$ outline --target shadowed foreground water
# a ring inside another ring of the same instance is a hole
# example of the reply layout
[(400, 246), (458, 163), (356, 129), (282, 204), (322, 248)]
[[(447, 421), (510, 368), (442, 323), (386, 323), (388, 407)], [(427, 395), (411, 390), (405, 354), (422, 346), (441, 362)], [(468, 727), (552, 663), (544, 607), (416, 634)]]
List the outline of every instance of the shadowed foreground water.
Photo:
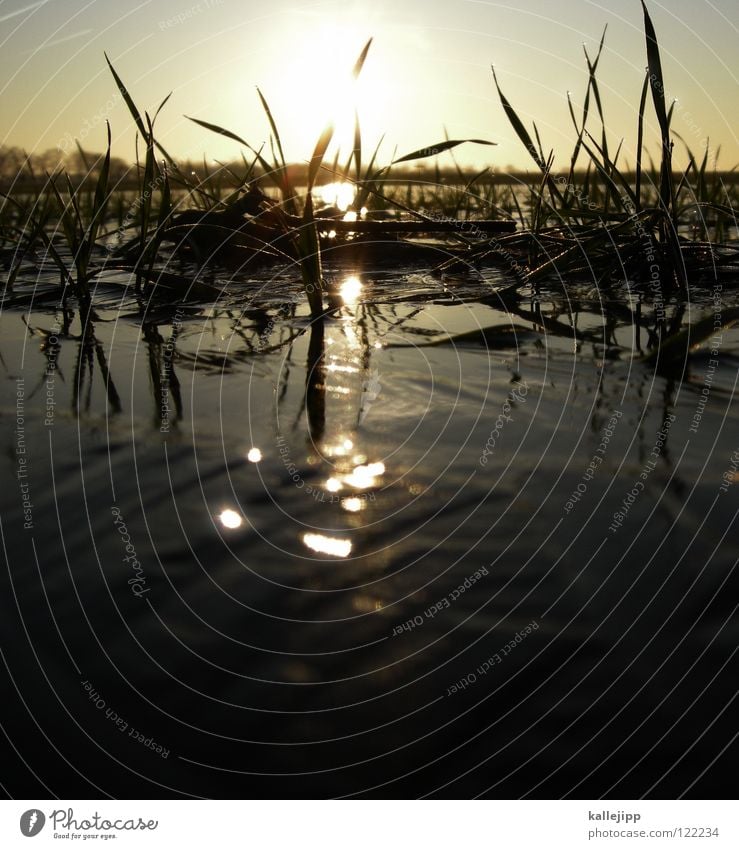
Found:
[[(207, 307), (140, 305), (130, 290), (100, 286), (86, 333), (76, 312), (39, 304), (1, 314), (6, 474), (1, 518), (5, 557), (2, 632), (4, 787), (15, 797), (304, 796), (674, 797), (727, 795), (721, 775), (735, 731), (737, 429), (734, 402), (739, 334), (728, 329), (672, 362), (643, 359), (657, 342), (659, 326), (649, 305), (593, 294), (503, 304), (471, 283), (412, 274), (336, 275), (339, 310), (322, 326), (309, 324), (293, 282)], [(707, 293), (688, 305), (667, 305), (663, 335), (727, 307)]]

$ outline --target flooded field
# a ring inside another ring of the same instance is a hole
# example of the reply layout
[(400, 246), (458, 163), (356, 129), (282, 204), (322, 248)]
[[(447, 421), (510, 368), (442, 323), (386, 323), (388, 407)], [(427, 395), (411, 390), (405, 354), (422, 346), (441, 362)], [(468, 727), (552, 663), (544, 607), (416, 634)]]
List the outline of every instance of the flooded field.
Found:
[[(0, 314), (6, 482), (2, 495), (4, 691), (11, 694), (5, 724), (16, 796), (340, 796), (723, 797), (736, 685), (729, 666), (736, 651), (736, 478), (739, 465), (735, 402), (739, 333), (725, 325), (738, 303), (729, 282), (697, 287), (685, 298), (656, 304), (632, 292), (565, 285), (503, 300), (495, 293), (506, 280), (493, 268), (475, 275), (431, 274), (428, 266), (359, 267), (329, 266), (331, 316), (312, 321), (298, 280), (273, 270), (209, 282), (225, 285), (219, 298), (144, 298), (123, 272), (101, 275), (85, 325), (74, 301), (58, 305), (49, 278), (17, 280), (14, 302)], [(656, 356), (660, 341), (691, 325), (704, 331)]]

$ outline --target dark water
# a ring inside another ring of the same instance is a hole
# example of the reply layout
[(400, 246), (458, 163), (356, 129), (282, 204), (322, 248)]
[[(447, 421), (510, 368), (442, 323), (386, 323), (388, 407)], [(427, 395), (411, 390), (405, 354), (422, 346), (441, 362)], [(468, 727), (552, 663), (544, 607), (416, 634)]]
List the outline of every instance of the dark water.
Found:
[[(720, 774), (728, 765), (735, 730), (737, 420), (734, 405), (739, 334), (729, 329), (670, 361), (644, 359), (659, 338), (654, 307), (620, 295), (574, 290), (503, 306), (487, 280), (444, 279), (410, 269), (361, 275), (344, 290), (345, 304), (321, 329), (308, 321), (299, 288), (291, 279), (254, 278), (210, 305), (143, 303), (113, 275), (99, 287), (86, 333), (76, 311), (43, 299), (4, 309), (1, 322), (5, 456), (2, 531), (7, 568), (3, 578), (4, 788), (13, 797), (306, 796), (675, 797), (728, 795)], [(733, 305), (728, 286), (714, 302), (709, 287), (686, 304), (665, 306), (663, 336)], [(335, 268), (334, 284), (346, 285), (347, 273)]]

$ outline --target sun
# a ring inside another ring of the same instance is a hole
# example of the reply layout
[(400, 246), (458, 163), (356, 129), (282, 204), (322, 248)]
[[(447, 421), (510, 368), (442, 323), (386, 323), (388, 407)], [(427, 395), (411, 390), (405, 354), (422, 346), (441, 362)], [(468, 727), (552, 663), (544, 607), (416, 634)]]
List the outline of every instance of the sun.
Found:
[(388, 82), (378, 64), (372, 62), (372, 48), (358, 80), (353, 78), (352, 71), (359, 55), (370, 36), (359, 27), (330, 21), (312, 24), (311, 32), (303, 34), (297, 48), (281, 55), (280, 66), (272, 69), (268, 76), (270, 83), (265, 92), (273, 109), (287, 159), (305, 161), (310, 158), (317, 139), (328, 123), (334, 125), (334, 138), (325, 160), (329, 164), (339, 150), (339, 165), (346, 164), (354, 145), (355, 115), (359, 117), (363, 148), (373, 149), (379, 138), (378, 128), (382, 125), (382, 114), (387, 102)]

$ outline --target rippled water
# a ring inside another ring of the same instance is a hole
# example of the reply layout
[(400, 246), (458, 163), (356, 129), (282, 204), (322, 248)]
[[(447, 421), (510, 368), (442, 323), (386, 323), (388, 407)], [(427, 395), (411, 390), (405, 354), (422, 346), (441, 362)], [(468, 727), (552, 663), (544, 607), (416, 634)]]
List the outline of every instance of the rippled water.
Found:
[[(213, 796), (602, 796), (726, 795), (718, 776), (731, 736), (736, 679), (728, 673), (736, 645), (736, 385), (739, 333), (725, 329), (715, 355), (710, 340), (671, 363), (648, 360), (657, 338), (653, 310), (633, 299), (576, 290), (505, 304), (494, 295), (495, 271), (482, 280), (434, 277), (420, 268), (365, 273), (334, 269), (336, 312), (322, 326), (309, 322), (296, 281), (269, 276), (233, 286), (214, 304), (143, 302), (113, 274), (97, 288), (94, 317), (84, 334), (78, 313), (43, 300), (5, 309), (1, 315), (6, 459), (2, 528), (7, 563), (2, 624), (13, 796)], [(708, 292), (666, 310), (671, 331), (718, 310)]]

